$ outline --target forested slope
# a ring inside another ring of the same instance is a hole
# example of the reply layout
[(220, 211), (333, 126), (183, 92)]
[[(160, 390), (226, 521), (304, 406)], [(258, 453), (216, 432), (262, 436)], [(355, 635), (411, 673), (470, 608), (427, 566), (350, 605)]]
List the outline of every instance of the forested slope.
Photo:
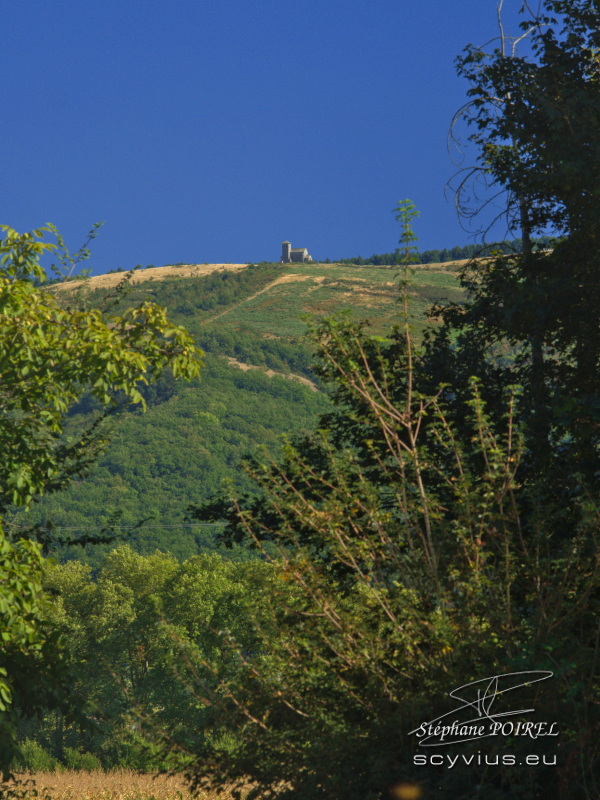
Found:
[[(226, 478), (241, 488), (251, 488), (238, 466), (241, 456), (263, 444), (275, 455), (283, 435), (310, 429), (328, 406), (325, 396), (294, 376), (316, 380), (311, 371), (311, 354), (303, 339), (309, 316), (316, 319), (344, 310), (372, 322), (374, 333), (382, 333), (397, 316), (397, 268), (307, 264), (285, 265), (262, 264), (232, 271), (217, 270), (211, 274), (195, 275), (182, 269), (182, 277), (173, 277), (174, 268), (169, 269), (164, 280), (157, 279), (158, 269), (145, 281), (143, 272), (136, 272), (136, 282), (113, 300), (119, 308), (146, 297), (167, 307), (171, 319), (187, 328), (206, 353), (202, 377), (187, 385), (166, 374), (157, 385), (143, 391), (148, 407), (146, 414), (139, 407), (126, 410), (103, 456), (90, 476), (37, 504), (29, 516), (20, 510), (13, 519), (16, 525), (51, 521), (63, 536), (95, 535), (112, 522), (115, 531), (141, 553), (151, 553), (157, 547), (184, 558), (213, 546), (217, 527), (190, 523), (185, 514), (188, 504), (207, 500)], [(459, 298), (456, 265), (416, 267), (411, 288), (415, 321), (419, 328), (431, 303)], [(91, 306), (105, 300), (110, 289), (95, 287), (102, 282), (94, 278), (59, 289), (60, 302), (72, 304), (75, 292)], [(56, 553), (62, 558), (81, 558), (99, 565), (109, 545), (97, 545), (84, 550), (72, 547)], [(72, 425), (78, 427), (98, 413), (97, 403), (88, 398), (73, 410)], [(234, 361), (260, 368), (243, 372)]]

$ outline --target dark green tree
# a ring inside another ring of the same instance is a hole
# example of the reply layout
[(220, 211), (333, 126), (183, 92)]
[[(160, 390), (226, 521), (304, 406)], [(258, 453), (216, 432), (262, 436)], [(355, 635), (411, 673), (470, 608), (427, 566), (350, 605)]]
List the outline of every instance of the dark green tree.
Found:
[[(501, 27), (501, 43), (491, 54), (471, 45), (458, 60), (458, 73), (470, 81), (469, 101), (459, 115), (471, 126), (470, 140), (478, 148), (478, 163), (459, 184), (459, 207), (468, 212), (465, 193), (472, 177), (483, 177), (495, 191), (507, 197), (508, 225), (522, 236), (521, 252), (472, 262), (463, 274), (463, 285), (469, 292), (469, 303), (438, 312), (447, 325), (437, 335), (429, 357), (437, 375), (462, 388), (472, 373), (483, 377), (486, 397), (495, 404), (504, 387), (519, 382), (524, 388), (524, 419), (531, 466), (539, 475), (558, 457), (563, 474), (579, 472), (592, 481), (597, 470), (598, 434), (600, 427), (600, 283), (598, 279), (600, 222), (600, 79), (598, 57), (600, 42), (600, 9), (594, 0), (544, 0), (535, 16), (524, 3), (520, 36), (510, 41)], [(551, 253), (536, 246), (535, 237), (551, 232), (557, 239)], [(515, 46), (518, 40), (525, 51), (522, 56)]]

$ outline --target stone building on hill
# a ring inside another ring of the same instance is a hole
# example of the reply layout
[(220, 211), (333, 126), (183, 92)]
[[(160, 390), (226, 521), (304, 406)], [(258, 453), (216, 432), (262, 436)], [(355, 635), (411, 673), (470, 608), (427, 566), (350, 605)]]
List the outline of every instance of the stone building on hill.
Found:
[(284, 241), (282, 244), (282, 250), (281, 263), (306, 262), (310, 262), (313, 260), (306, 248), (292, 248), (290, 241)]

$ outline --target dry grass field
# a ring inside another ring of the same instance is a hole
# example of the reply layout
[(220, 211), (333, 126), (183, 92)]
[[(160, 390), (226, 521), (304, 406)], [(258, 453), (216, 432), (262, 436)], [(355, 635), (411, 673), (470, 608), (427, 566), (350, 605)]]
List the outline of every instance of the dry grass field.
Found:
[[(49, 773), (23, 774), (17, 776), (18, 784), (0, 784), (0, 797), (3, 789), (13, 789), (13, 797), (23, 800), (109, 800), (192, 800), (192, 796), (183, 778), (177, 776), (141, 774), (130, 770), (120, 770), (109, 772), (96, 771), (92, 772), (65, 770)], [(216, 800), (217, 795), (202, 793), (196, 795), (197, 800)], [(228, 800), (229, 795), (219, 794), (220, 800)]]
[[(162, 267), (152, 267), (135, 271), (131, 279), (132, 284), (149, 281), (164, 280), (171, 278), (188, 278), (201, 277), (217, 271), (235, 271), (246, 268), (249, 264), (192, 264), (170, 265)], [(56, 291), (75, 290), (83, 286), (87, 289), (110, 289), (118, 285), (124, 278), (126, 272), (115, 272), (92, 277), (83, 281), (72, 280), (64, 283), (56, 284)]]
[[(118, 770), (111, 772), (89, 772), (65, 770), (53, 773), (24, 774), (16, 776), (20, 782), (12, 795), (7, 796), (16, 800), (231, 800), (231, 794), (215, 794), (199, 793), (193, 797), (182, 778), (175, 776), (141, 774), (128, 770)], [(390, 789), (390, 795), (396, 800), (420, 800), (423, 791), (415, 784), (402, 782)], [(0, 797), (4, 798), (3, 789), (11, 788), (9, 784), (0, 784)]]

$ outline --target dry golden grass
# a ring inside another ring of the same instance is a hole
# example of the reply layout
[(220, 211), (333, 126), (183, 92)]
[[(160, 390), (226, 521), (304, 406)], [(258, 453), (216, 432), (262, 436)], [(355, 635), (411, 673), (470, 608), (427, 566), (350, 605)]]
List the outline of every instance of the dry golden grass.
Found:
[[(192, 796), (182, 776), (175, 776), (142, 774), (129, 770), (104, 771), (87, 772), (67, 770), (53, 773), (20, 774), (16, 777), (21, 783), (14, 796), (27, 800), (34, 798), (56, 800), (192, 800)], [(197, 800), (213, 800), (217, 795), (202, 793), (196, 795)], [(9, 788), (11, 784), (0, 784), (0, 790)], [(29, 783), (23, 788), (23, 781), (34, 781), (36, 785)], [(226, 800), (230, 796), (221, 794), (221, 800)]]
[[(134, 272), (131, 280), (132, 284), (148, 281), (158, 281), (176, 277), (200, 277), (216, 271), (235, 271), (246, 268), (249, 264), (237, 264), (221, 263), (219, 264), (187, 264), (148, 268)], [(90, 277), (84, 281), (73, 280), (57, 284), (51, 288), (59, 292), (76, 290), (82, 288), (89, 290), (112, 288), (116, 286), (123, 280), (125, 272), (119, 272)]]

